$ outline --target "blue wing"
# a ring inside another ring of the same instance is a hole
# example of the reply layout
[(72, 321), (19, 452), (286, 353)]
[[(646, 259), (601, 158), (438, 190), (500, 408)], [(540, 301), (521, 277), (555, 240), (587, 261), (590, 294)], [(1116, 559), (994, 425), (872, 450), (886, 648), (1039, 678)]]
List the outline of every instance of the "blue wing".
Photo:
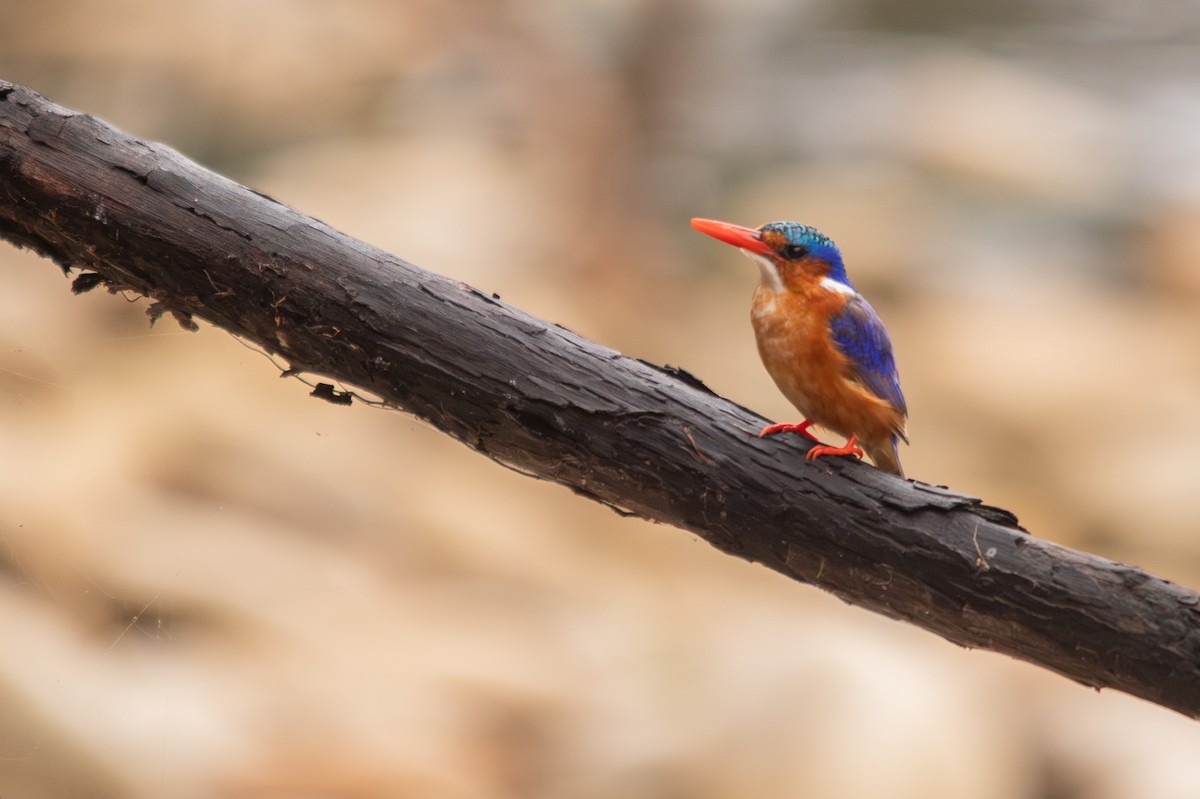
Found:
[(878, 397), (888, 402), (903, 415), (907, 416), (906, 404), (900, 387), (890, 339), (882, 322), (870, 304), (858, 294), (849, 298), (844, 309), (830, 319), (830, 327), (832, 336), (838, 348), (849, 360), (854, 371), (853, 378), (862, 384)]

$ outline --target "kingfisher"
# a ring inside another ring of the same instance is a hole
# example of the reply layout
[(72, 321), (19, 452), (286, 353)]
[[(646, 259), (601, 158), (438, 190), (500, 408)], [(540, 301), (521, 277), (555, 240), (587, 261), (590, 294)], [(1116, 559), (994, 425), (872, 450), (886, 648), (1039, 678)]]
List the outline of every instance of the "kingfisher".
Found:
[[(690, 224), (698, 231), (739, 248), (759, 266), (761, 280), (753, 296), (751, 317), (760, 357), (780, 391), (806, 418), (799, 423), (772, 424), (761, 431), (758, 438), (782, 432), (795, 432), (818, 442), (808, 450), (806, 461), (830, 455), (868, 455), (878, 468), (903, 477), (898, 448), (900, 438), (906, 442), (907, 408), (901, 390), (890, 337), (875, 310), (850, 283), (840, 251), (833, 241), (812, 227), (794, 222), (772, 222), (755, 229), (697, 217)], [(822, 444), (808, 429), (815, 424), (848, 438), (846, 445), (839, 447)]]

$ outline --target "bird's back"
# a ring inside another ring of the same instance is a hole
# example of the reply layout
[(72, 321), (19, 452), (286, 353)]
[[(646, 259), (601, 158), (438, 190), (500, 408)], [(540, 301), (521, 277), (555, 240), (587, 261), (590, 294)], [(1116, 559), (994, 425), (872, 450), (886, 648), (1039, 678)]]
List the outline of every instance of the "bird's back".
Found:
[[(787, 291), (774, 291), (762, 285), (756, 290), (752, 307), (752, 321), (761, 358), (768, 372), (786, 398), (810, 421), (846, 437), (856, 435), (866, 452), (879, 467), (900, 474), (897, 438), (904, 435), (906, 418), (902, 396), (898, 404), (874, 391), (861, 376), (859, 367), (834, 339), (831, 321), (843, 315), (852, 295), (827, 289), (815, 280), (811, 286), (793, 287)], [(890, 343), (884, 335), (890, 363)]]

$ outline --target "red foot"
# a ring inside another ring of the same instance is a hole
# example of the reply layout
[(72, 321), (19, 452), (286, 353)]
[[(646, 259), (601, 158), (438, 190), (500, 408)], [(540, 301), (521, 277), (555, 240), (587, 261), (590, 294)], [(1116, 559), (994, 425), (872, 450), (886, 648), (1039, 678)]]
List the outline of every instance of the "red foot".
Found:
[(855, 435), (852, 435), (844, 446), (838, 447), (829, 445), (819, 444), (811, 448), (806, 455), (806, 460), (812, 461), (820, 457), (831, 455), (849, 455), (862, 458), (863, 450), (857, 446), (857, 439)]
[(759, 434), (760, 439), (768, 435), (783, 432), (789, 432), (801, 434), (815, 441), (820, 441), (814, 435), (808, 432), (808, 428), (812, 426), (813, 422), (807, 420), (800, 423), (782, 423), (770, 425), (762, 430)]

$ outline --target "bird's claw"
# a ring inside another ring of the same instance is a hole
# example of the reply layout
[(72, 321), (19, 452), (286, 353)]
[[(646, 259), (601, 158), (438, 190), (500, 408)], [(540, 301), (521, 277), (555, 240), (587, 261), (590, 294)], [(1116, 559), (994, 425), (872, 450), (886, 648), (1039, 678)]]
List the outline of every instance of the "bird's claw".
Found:
[(864, 454), (862, 449), (858, 446), (856, 436), (852, 436), (845, 445), (840, 447), (822, 444), (819, 444), (810, 448), (805, 457), (806, 461), (813, 461), (817, 458), (832, 455), (842, 456), (847, 455), (861, 458)]
[(763, 438), (767, 436), (782, 432), (789, 432), (801, 434), (819, 443), (819, 439), (807, 430), (815, 423), (806, 420), (800, 423), (783, 423), (773, 424), (766, 427), (759, 433), (758, 438)]

